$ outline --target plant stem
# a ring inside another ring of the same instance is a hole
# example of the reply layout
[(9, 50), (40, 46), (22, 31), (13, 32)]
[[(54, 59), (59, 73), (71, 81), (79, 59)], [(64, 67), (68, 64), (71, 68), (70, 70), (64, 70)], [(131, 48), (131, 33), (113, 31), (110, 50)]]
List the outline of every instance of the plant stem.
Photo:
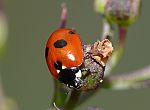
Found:
[(61, 15), (60, 19), (61, 18), (60, 22), (59, 27), (62, 28), (66, 27), (67, 19), (67, 15), (68, 11), (66, 5), (66, 3), (62, 3), (61, 5), (62, 9)]
[(77, 104), (80, 97), (81, 91), (74, 89), (70, 92), (70, 95), (67, 101), (66, 102), (65, 107), (64, 105), (64, 110), (73, 110)]
[(102, 35), (102, 39), (105, 39), (108, 35), (110, 37), (109, 40), (113, 40), (112, 39), (114, 35), (113, 34), (114, 32), (113, 25), (110, 23), (105, 19), (103, 19), (103, 28)]
[[(55, 78), (54, 81), (54, 95), (52, 105), (53, 108), (51, 109), (57, 109), (54, 105), (55, 102), (56, 106), (61, 107), (63, 106), (65, 101), (67, 97), (67, 90), (65, 90), (65, 88), (59, 83), (61, 82), (58, 82)], [(59, 28), (63, 28), (66, 27), (67, 21), (67, 12), (68, 14), (67, 8), (65, 3), (62, 3), (61, 5), (62, 11), (61, 9), (61, 14)]]
[[(119, 26), (118, 24), (118, 34), (119, 38), (118, 39), (119, 41), (117, 45), (116, 45), (113, 53), (112, 56), (107, 64), (105, 73), (105, 77), (109, 76), (118, 64), (120, 61), (123, 55), (125, 43), (125, 41), (127, 33), (127, 27)], [(112, 27), (111, 24), (110, 27)], [(113, 32), (113, 30), (110, 31)]]
[(105, 77), (109, 76), (116, 67), (120, 61), (122, 57), (124, 51), (124, 47), (123, 46), (119, 46), (115, 48), (113, 53), (111, 57), (106, 66), (105, 75)]
[(118, 28), (119, 34), (119, 46), (122, 45), (120, 46), (124, 46), (127, 32), (127, 28), (119, 25), (118, 27), (119, 29)]
[(57, 104), (56, 105), (56, 106), (61, 107), (63, 106), (65, 101), (67, 97), (67, 92), (64, 87), (59, 83), (61, 82), (58, 82), (55, 78), (54, 80), (54, 92), (53, 103)]
[(121, 74), (111, 76), (111, 77), (105, 79), (107, 80), (104, 80), (104, 85), (103, 87), (110, 89), (121, 90), (135, 88), (137, 88), (150, 87), (150, 65), (142, 69), (131, 72), (130, 72), (126, 74), (125, 73), (120, 75)]

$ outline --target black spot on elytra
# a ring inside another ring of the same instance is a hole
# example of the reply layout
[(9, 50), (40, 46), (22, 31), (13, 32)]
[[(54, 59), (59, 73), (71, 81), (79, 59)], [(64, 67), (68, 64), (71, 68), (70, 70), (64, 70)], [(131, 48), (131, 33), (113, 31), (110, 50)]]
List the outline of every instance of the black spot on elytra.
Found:
[(67, 45), (67, 42), (63, 39), (59, 39), (61, 40), (57, 40), (54, 44), (54, 47), (57, 48), (62, 48)]
[(49, 49), (50, 48), (46, 47), (45, 52), (45, 58), (47, 59)]
[(54, 66), (56, 69), (57, 70), (61, 70), (62, 68), (62, 63), (60, 61), (56, 61), (54, 64)]
[(71, 31), (69, 31), (69, 34), (75, 34), (75, 32)]

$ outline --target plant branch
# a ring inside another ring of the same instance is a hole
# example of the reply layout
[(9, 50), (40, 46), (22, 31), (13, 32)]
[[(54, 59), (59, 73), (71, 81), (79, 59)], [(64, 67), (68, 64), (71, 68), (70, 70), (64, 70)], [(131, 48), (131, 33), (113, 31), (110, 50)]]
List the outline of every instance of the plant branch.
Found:
[(62, 9), (60, 20), (60, 22), (59, 27), (62, 28), (66, 27), (67, 21), (67, 16), (68, 12), (67, 8), (66, 3), (62, 3), (61, 5)]
[(61, 82), (58, 82), (55, 78), (54, 81), (54, 94), (52, 106), (55, 104), (53, 103), (55, 103), (57, 107), (62, 107), (63, 106), (67, 96), (67, 90), (65, 90), (64, 86), (59, 83)]
[(69, 96), (67, 101), (66, 102), (65, 107), (64, 105), (64, 110), (73, 110), (77, 104), (80, 97), (81, 91), (80, 90), (72, 89), (71, 93), (70, 91), (70, 96)]
[[(102, 39), (105, 39), (106, 38), (110, 40), (111, 41), (114, 35), (114, 32), (113, 25), (104, 18), (103, 19), (103, 28), (102, 35)], [(107, 38), (108, 36), (110, 38)]]
[[(106, 66), (105, 75), (104, 74), (105, 77), (110, 75), (114, 69), (118, 64), (123, 54), (124, 48), (118, 44), (116, 44), (114, 51)], [(107, 36), (111, 37), (109, 38), (112, 42), (112, 40), (114, 36), (114, 31), (113, 24), (111, 23), (107, 20), (105, 19), (107, 18), (103, 18), (103, 26), (102, 39), (106, 38)], [(122, 31), (118, 33), (120, 37), (121, 36), (124, 34), (121, 33)]]
[(124, 46), (127, 32), (127, 27), (119, 26), (118, 25), (119, 37), (119, 46)]
[(103, 87), (110, 89), (121, 90), (135, 88), (137, 88), (150, 87), (150, 65), (142, 69), (138, 70), (128, 73), (114, 75), (107, 78), (106, 79), (105, 81), (104, 79), (104, 85)]
[[(107, 64), (105, 73), (105, 77), (111, 74), (112, 72), (118, 64), (120, 61), (123, 55), (125, 42), (126, 37), (127, 33), (127, 27), (119, 26), (118, 24), (118, 37), (119, 35), (118, 40), (117, 44), (118, 42), (118, 44), (115, 45), (115, 48), (113, 53), (108, 63)], [(109, 25), (106, 20), (104, 23), (104, 24), (103, 28), (107, 27), (106, 26), (110, 28), (108, 29), (104, 29), (103, 33), (104, 35), (107, 31), (107, 34), (109, 30), (110, 32), (108, 33), (112, 33), (111, 36), (112, 34), (111, 38), (114, 34), (113, 35), (114, 31), (112, 27), (113, 27), (112, 24), (109, 23)]]

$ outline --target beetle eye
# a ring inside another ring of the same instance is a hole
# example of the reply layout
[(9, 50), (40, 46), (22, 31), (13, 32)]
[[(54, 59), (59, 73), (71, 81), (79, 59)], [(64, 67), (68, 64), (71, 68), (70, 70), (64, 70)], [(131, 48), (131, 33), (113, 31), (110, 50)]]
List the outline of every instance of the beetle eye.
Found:
[(69, 34), (75, 34), (75, 32), (71, 31), (69, 31)]

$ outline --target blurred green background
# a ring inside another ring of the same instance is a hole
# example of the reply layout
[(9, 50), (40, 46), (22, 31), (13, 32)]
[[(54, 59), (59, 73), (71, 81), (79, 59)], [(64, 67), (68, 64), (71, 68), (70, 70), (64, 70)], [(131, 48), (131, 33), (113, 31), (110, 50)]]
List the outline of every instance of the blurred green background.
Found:
[[(3, 58), (0, 63), (1, 67), (0, 68), (3, 84), (4, 91), (7, 96), (13, 98), (17, 103), (20, 109), (21, 110), (44, 110), (49, 109), (53, 93), (53, 82), (52, 77), (49, 73), (45, 60), (44, 55), (45, 45), (50, 33), (57, 29), (59, 23), (61, 10), (60, 5), (63, 1), (66, 1), (69, 10), (68, 23), (67, 27), (71, 28), (75, 28), (81, 36), (84, 43), (92, 43), (97, 40), (101, 36), (102, 28), (101, 18), (94, 10), (93, 4), (93, 0), (40, 0), (5, 0), (5, 12), (7, 16), (8, 20), (9, 30), (9, 34), (7, 44), (7, 49)], [(150, 24), (149, 22), (150, 18), (149, 7), (150, 1), (146, 0), (143, 0), (142, 13), (140, 17), (137, 22), (130, 27), (127, 36), (126, 44), (125, 53), (121, 62), (114, 72), (115, 73), (119, 73), (126, 72), (140, 68), (150, 64), (150, 45), (149, 43), (150, 39), (149, 35), (150, 29)], [(85, 110), (85, 108), (92, 105), (101, 107), (105, 110), (146, 110), (150, 109), (150, 88), (145, 89), (132, 90), (118, 91), (111, 91), (103, 90), (99, 92), (93, 97), (83, 104), (75, 110)]]

